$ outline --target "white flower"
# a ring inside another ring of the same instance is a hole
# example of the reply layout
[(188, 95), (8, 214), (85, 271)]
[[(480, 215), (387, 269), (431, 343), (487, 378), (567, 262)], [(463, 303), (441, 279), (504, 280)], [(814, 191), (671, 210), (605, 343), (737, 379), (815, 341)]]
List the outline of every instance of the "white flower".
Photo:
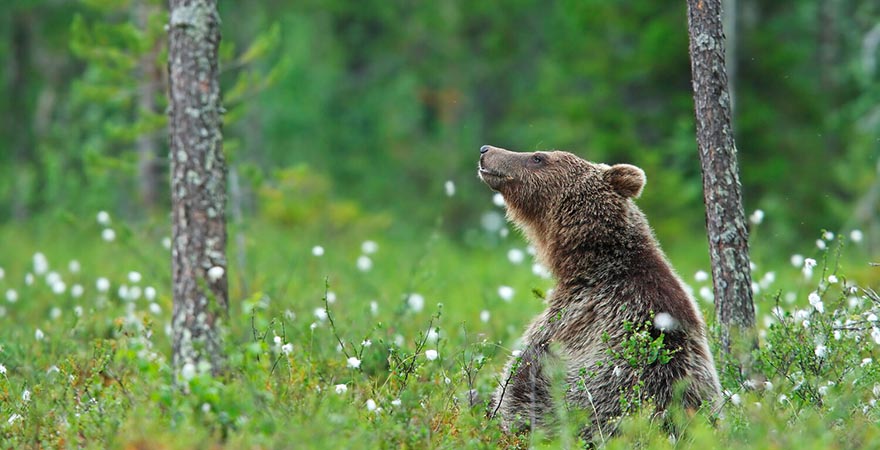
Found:
[(814, 351), (815, 355), (819, 358), (823, 358), (826, 356), (827, 352), (827, 347), (824, 345), (820, 344), (815, 347)]
[(617, 377), (621, 376), (623, 374), (623, 370), (618, 366), (615, 366), (612, 372), (612, 376)]
[(128, 289), (128, 295), (127, 299), (131, 301), (133, 301), (137, 300), (141, 297), (142, 291), (140, 287), (138, 286), (133, 286)]
[(116, 234), (114, 230), (110, 228), (105, 228), (107, 229), (102, 230), (101, 236), (103, 240), (107, 242), (111, 242), (115, 240), (116, 236)]
[(156, 303), (150, 303), (149, 305), (149, 309), (151, 313), (155, 315), (159, 315), (161, 312), (161, 307)]
[(362, 242), (361, 249), (364, 254), (371, 254), (375, 253), (378, 249), (378, 245), (375, 241), (369, 240)]
[(79, 284), (76, 284), (71, 287), (70, 293), (73, 298), (77, 298), (81, 297), (84, 291), (84, 290), (83, 286)]
[(880, 384), (875, 384), (872, 389), (872, 393), (874, 396), (875, 397), (880, 397)]
[(741, 405), (741, 398), (739, 394), (735, 393), (730, 396), (730, 400), (732, 404), (737, 406)]
[(827, 279), (829, 284), (836, 284), (838, 281), (838, 277), (832, 274), (833, 275), (829, 275)]
[(335, 386), (335, 390), (336, 394), (342, 394), (346, 393), (348, 389), (346, 384), (336, 384)]
[(22, 416), (21, 415), (17, 413), (13, 413), (9, 418), (7, 422), (7, 423), (11, 425), (12, 424), (18, 420), (22, 418)]
[(59, 282), (53, 284), (52, 286), (52, 290), (54, 294), (59, 295), (63, 294), (66, 290), (66, 284), (61, 281), (57, 281)]
[(30, 273), (26, 273), (25, 278), (25, 284), (29, 286), (33, 285), (34, 281), (34, 275)]
[(110, 224), (111, 218), (110, 220), (110, 216), (105, 210), (104, 212), (103, 210), (98, 212), (96, 217), (97, 221), (100, 225), (106, 226)]
[(156, 290), (153, 286), (149, 286), (144, 289), (144, 298), (149, 301), (151, 301), (155, 299), (156, 295)]
[(822, 313), (824, 312), (824, 306), (818, 293), (814, 291), (809, 294), (808, 299), (810, 305), (814, 307), (817, 312)]
[(108, 292), (110, 287), (110, 283), (108, 279), (102, 277), (97, 279), (96, 283), (96, 287), (98, 291), (104, 293)]
[(13, 289), (8, 289), (5, 294), (6, 300), (11, 303), (15, 303), (18, 299), (18, 292)]
[(512, 287), (503, 285), (498, 288), (498, 294), (504, 301), (509, 302), (511, 301), (515, 293), (515, 291)]
[(876, 327), (872, 327), (871, 336), (873, 340), (874, 340), (876, 344), (880, 345), (880, 330)]
[(533, 274), (538, 276), (544, 279), (550, 279), (551, 275), (550, 271), (546, 267), (539, 263), (534, 263), (532, 266), (532, 270)]
[(77, 304), (74, 308), (74, 313), (77, 317), (81, 317), (83, 313), (83, 309), (82, 306), (78, 305)]
[(863, 232), (857, 229), (853, 229), (850, 234), (850, 238), (853, 242), (857, 243), (861, 242), (863, 238)]
[(708, 280), (709, 276), (707, 272), (703, 270), (699, 270), (695, 273), (694, 277), (695, 281), (699, 282), (703, 282)]
[(134, 283), (138, 283), (142, 280), (142, 276), (139, 272), (135, 271), (130, 271), (127, 276), (130, 282)]
[(317, 245), (313, 247), (311, 251), (314, 256), (318, 257), (323, 256), (325, 252), (323, 247), (318, 245)]
[(68, 268), (71, 273), (79, 273), (81, 268), (80, 263), (76, 260), (71, 260), (68, 265)]
[(393, 400), (392, 399), (391, 404), (394, 406), (400, 406), (402, 403), (400, 399), (398, 398)]
[(510, 262), (514, 264), (519, 264), (523, 262), (525, 258), (524, 252), (522, 250), (515, 248), (508, 250), (507, 257)]
[(797, 268), (799, 268), (803, 266), (805, 260), (803, 256), (799, 254), (795, 254), (791, 256), (790, 261), (793, 266)]
[(830, 241), (834, 239), (834, 233), (830, 231), (825, 231), (822, 236), (824, 239)]
[(7, 371), (7, 369), (4, 364), (0, 364), (0, 375), (6, 375)]
[(670, 313), (662, 312), (655, 315), (654, 322), (654, 327), (659, 330), (664, 331), (675, 330), (678, 326), (678, 322)]
[(819, 240), (816, 240), (816, 245), (819, 250), (825, 250), (827, 247), (827, 245), (825, 241), (821, 239), (817, 239)]
[(435, 359), (439, 356), (437, 351), (433, 349), (429, 349), (425, 351), (425, 357), (430, 361), (436, 360)]
[(182, 368), (180, 374), (183, 379), (187, 381), (191, 380), (195, 377), (196, 373), (196, 366), (190, 362), (186, 362)]
[(61, 308), (57, 307), (53, 307), (50, 311), (50, 318), (54, 320), (58, 319), (62, 314)]
[(369, 347), (373, 344), (372, 343), (370, 339), (366, 339), (362, 341), (361, 346), (364, 347)]
[(761, 289), (760, 285), (756, 282), (753, 281), (751, 284), (751, 287), (753, 294), (758, 295)]
[(825, 385), (818, 387), (818, 392), (820, 396), (826, 396), (829, 388), (829, 386)]
[(417, 293), (413, 293), (408, 295), (407, 299), (408, 307), (415, 312), (419, 312), (423, 310), (424, 306), (425, 300), (423, 296)]
[(276, 335), (273, 337), (273, 341), (276, 346), (281, 345), (282, 341), (282, 337)]
[(861, 360), (860, 367), (865, 367), (869, 365), (873, 362), (872, 358), (865, 358)]
[(750, 216), (749, 218), (751, 223), (755, 225), (756, 225), (760, 224), (763, 220), (764, 216), (764, 212), (760, 209), (756, 209)]
[(44, 339), (45, 335), (43, 331), (41, 329), (37, 328), (35, 331), (35, 338), (37, 341), (41, 341)]
[(435, 327), (432, 327), (427, 331), (426, 336), (427, 340), (430, 342), (436, 342), (439, 338), (439, 329)]
[(788, 401), (788, 399), (787, 395), (783, 394), (780, 394), (778, 398), (778, 402), (781, 403)]
[(699, 291), (699, 294), (701, 298), (708, 302), (712, 302), (714, 300), (714, 296), (713, 292), (711, 288), (707, 286), (702, 286)]
[(370, 311), (373, 316), (379, 315), (378, 314), (379, 310), (379, 306), (377, 302), (375, 301), (371, 301), (370, 304)]
[(445, 193), (448, 197), (452, 197), (455, 193), (455, 185), (453, 181), (449, 180), (448, 180), (444, 183), (444, 187)]
[(771, 381), (765, 381), (764, 384), (764, 389), (767, 391), (772, 391), (774, 386)]
[(365, 404), (368, 411), (372, 412), (376, 412), (378, 409), (376, 402), (372, 399), (368, 399)]
[(26, 403), (30, 401), (31, 399), (31, 393), (29, 390), (25, 389), (22, 393), (22, 400)]
[(805, 259), (804, 260), (804, 267), (808, 267), (812, 268), (816, 266), (817, 264), (816, 260), (811, 258), (807, 258)]
[(320, 321), (323, 321), (327, 319), (328, 315), (326, 309), (323, 307), (318, 307), (314, 309), (313, 313), (316, 318)]
[(874, 313), (870, 313), (866, 318), (868, 321), (873, 322), (877, 322), (878, 320), (878, 316)]
[(334, 291), (327, 291), (326, 294), (326, 299), (329, 304), (331, 304), (335, 303), (336, 299), (336, 295)]
[(225, 269), (220, 266), (215, 266), (210, 268), (207, 272), (207, 276), (211, 282), (215, 282), (219, 280), (223, 277), (225, 273)]
[(481, 322), (486, 323), (489, 321), (490, 317), (490, 312), (486, 310), (482, 310), (480, 314), (480, 318)]
[(347, 359), (347, 366), (350, 368), (356, 369), (360, 367), (361, 363), (361, 360), (356, 357), (352, 356)]
[(166, 250), (171, 249), (171, 238), (169, 237), (164, 237), (161, 242), (163, 248), (168, 249)]
[(288, 355), (292, 353), (293, 347), (294, 346), (290, 343), (286, 343), (281, 346), (281, 352), (286, 355)]
[(373, 265), (372, 261), (367, 255), (362, 255), (358, 257), (356, 264), (359, 271), (365, 272), (369, 271)]
[(492, 198), (493, 204), (500, 207), (504, 207), (506, 203), (503, 197), (500, 193), (495, 193)]

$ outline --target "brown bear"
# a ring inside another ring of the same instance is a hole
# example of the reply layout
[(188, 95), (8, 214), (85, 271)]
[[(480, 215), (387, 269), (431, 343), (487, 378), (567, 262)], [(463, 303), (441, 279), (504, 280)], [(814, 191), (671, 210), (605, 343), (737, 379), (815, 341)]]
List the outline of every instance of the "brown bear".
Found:
[[(675, 403), (690, 411), (719, 402), (720, 388), (713, 358), (708, 346), (706, 326), (698, 308), (664, 255), (645, 217), (632, 200), (641, 194), (646, 181), (643, 170), (628, 164), (607, 165), (589, 162), (564, 151), (521, 153), (484, 145), (480, 150), (478, 175), (489, 187), (503, 195), (509, 220), (522, 229), (537, 251), (537, 258), (552, 271), (557, 283), (547, 299), (547, 309), (534, 319), (522, 338), (523, 351), (509, 360), (489, 407), (489, 416), (500, 416), (504, 429), (524, 429), (548, 423), (555, 412), (553, 401), (552, 367), (558, 367), (566, 404), (589, 413), (591, 423), (584, 427), (583, 436), (588, 440), (613, 433), (616, 419), (642, 400), (653, 403), (656, 413), (662, 414)], [(654, 350), (649, 349), (640, 357), (636, 345), (651, 346)]]

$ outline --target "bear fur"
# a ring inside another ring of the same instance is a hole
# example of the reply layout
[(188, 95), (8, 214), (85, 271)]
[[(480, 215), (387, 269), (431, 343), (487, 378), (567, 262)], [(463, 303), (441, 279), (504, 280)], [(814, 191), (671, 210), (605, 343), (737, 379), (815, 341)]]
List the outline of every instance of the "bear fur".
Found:
[[(558, 151), (519, 153), (485, 145), (481, 150), (478, 174), (482, 181), (505, 197), (508, 219), (522, 229), (537, 252), (537, 258), (551, 270), (557, 282), (547, 300), (547, 307), (528, 327), (522, 339), (522, 352), (508, 362), (488, 409), (489, 416), (499, 416), (505, 429), (525, 430), (548, 423), (556, 413), (551, 397), (560, 390), (551, 385), (553, 367), (560, 367), (566, 405), (586, 411), (591, 417), (582, 434), (588, 440), (613, 433), (616, 419), (624, 413), (620, 399), (639, 382), (642, 396), (651, 400), (657, 414), (663, 414), (674, 403), (691, 412), (705, 405), (714, 407), (720, 399), (720, 387), (713, 358), (708, 346), (706, 325), (694, 301), (664, 255), (644, 215), (632, 200), (640, 195), (646, 181), (643, 170), (628, 164), (607, 165), (589, 162), (570, 153)], [(670, 361), (634, 366), (612, 356), (632, 333), (624, 324), (648, 327), (652, 339), (662, 334), (665, 348), (673, 352)]]

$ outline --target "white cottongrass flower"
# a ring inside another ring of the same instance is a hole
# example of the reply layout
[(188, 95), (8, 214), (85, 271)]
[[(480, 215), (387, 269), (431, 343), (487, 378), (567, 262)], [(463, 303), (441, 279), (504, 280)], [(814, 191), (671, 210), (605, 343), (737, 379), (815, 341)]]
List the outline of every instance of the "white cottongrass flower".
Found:
[(326, 309), (323, 307), (318, 307), (314, 309), (313, 313), (316, 318), (320, 321), (324, 321), (327, 319), (328, 315)]
[(506, 203), (501, 193), (495, 193), (492, 198), (493, 204), (499, 207), (504, 207)]
[(433, 327), (428, 329), (426, 336), (427, 341), (432, 342), (436, 342), (439, 338), (439, 329), (435, 327)]
[(286, 343), (281, 346), (281, 352), (286, 355), (289, 355), (293, 350), (293, 345), (290, 343)]
[(31, 399), (31, 393), (29, 390), (25, 389), (22, 393), (22, 400), (26, 403), (30, 401)]
[(741, 398), (739, 394), (735, 393), (730, 396), (730, 400), (732, 404), (737, 406), (741, 405)]
[(876, 327), (872, 327), (871, 336), (874, 341), (877, 345), (880, 345), (880, 330)]
[(347, 392), (348, 388), (346, 384), (336, 384), (334, 388), (336, 394), (343, 394)]
[(373, 264), (372, 260), (366, 255), (362, 255), (358, 257), (356, 262), (356, 266), (360, 271), (365, 272), (369, 271), (372, 268)]
[(347, 366), (350, 368), (356, 369), (360, 367), (361, 363), (361, 360), (356, 357), (352, 356), (347, 359)]
[(825, 358), (825, 357), (827, 353), (827, 347), (824, 345), (820, 344), (815, 347), (814, 351), (815, 355), (819, 358)]
[(170, 250), (171, 248), (171, 238), (169, 237), (164, 237), (161, 242), (162, 246), (167, 250)]
[(877, 322), (878, 320), (878, 316), (874, 313), (870, 313), (866, 318), (868, 321), (873, 322)]
[(7, 369), (4, 364), (0, 364), (0, 375), (6, 375), (7, 373)]
[(35, 280), (34, 275), (30, 273), (26, 273), (24, 280), (25, 284), (29, 286), (33, 285)]
[(853, 242), (857, 243), (861, 242), (863, 238), (863, 234), (861, 230), (855, 229), (850, 232), (850, 238)]
[(361, 346), (364, 347), (369, 347), (372, 345), (372, 341), (370, 339), (366, 339), (361, 342)]
[(779, 403), (784, 403), (788, 401), (788, 399), (787, 395), (783, 394), (780, 394), (777, 399)]
[(215, 266), (210, 268), (207, 272), (207, 276), (211, 282), (215, 282), (219, 280), (223, 277), (225, 273), (225, 269), (220, 266)]
[(828, 385), (823, 385), (818, 388), (818, 392), (820, 396), (826, 396), (828, 391), (829, 387)]
[(805, 258), (802, 271), (805, 277), (807, 278), (811, 277), (813, 273), (813, 269), (816, 265), (816, 260), (811, 258)]
[(523, 262), (525, 258), (525, 255), (523, 251), (517, 248), (512, 248), (507, 253), (507, 257), (510, 262), (514, 264), (519, 264)]
[(711, 288), (707, 286), (704, 286), (700, 288), (699, 293), (700, 297), (704, 300), (708, 302), (712, 302), (714, 300), (714, 296), (713, 292)]
[(707, 272), (703, 270), (699, 270), (695, 273), (694, 277), (695, 281), (699, 282), (703, 282), (708, 280), (709, 276)]
[(183, 379), (187, 381), (192, 380), (196, 375), (196, 366), (190, 362), (186, 362), (182, 368), (180, 374)]
[(824, 305), (818, 293), (814, 291), (809, 294), (808, 299), (811, 306), (813, 306), (816, 311), (820, 313), (824, 313)]
[(424, 306), (425, 300), (423, 296), (417, 293), (412, 293), (407, 296), (407, 303), (411, 310), (415, 312), (419, 312), (423, 310)]
[(149, 309), (152, 314), (157, 315), (161, 314), (161, 307), (156, 303), (150, 303), (149, 305)]
[(334, 291), (327, 291), (326, 295), (326, 299), (328, 303), (332, 304), (335, 303), (337, 297)]
[(448, 197), (450, 197), (454, 196), (455, 192), (455, 185), (453, 181), (452, 180), (448, 180), (444, 183), (444, 187), (445, 193)]
[(861, 360), (860, 367), (865, 367), (869, 365), (873, 362), (873, 359), (871, 358), (865, 358)]
[(793, 266), (797, 268), (798, 268), (802, 267), (805, 261), (804, 257), (799, 254), (795, 254), (791, 256), (790, 261)]
[(276, 336), (273, 337), (273, 341), (276, 346), (277, 346), (281, 345), (282, 341), (282, 340), (281, 336), (274, 335)]
[(78, 305), (76, 305), (73, 310), (75, 315), (80, 318), (83, 314), (83, 310), (82, 306)]
[(98, 212), (96, 217), (97, 221), (100, 225), (106, 226), (110, 224), (111, 221), (110, 216), (107, 212), (102, 210)]
[(43, 331), (41, 329), (37, 328), (34, 335), (36, 340), (38, 341), (42, 341), (45, 337), (45, 335)]
[(84, 292), (84, 289), (82, 285), (78, 284), (74, 284), (71, 288), (70, 293), (73, 298), (77, 298), (81, 297)]
[(363, 253), (368, 255), (377, 252), (378, 248), (378, 244), (374, 241), (370, 240), (367, 240), (362, 243), (361, 248), (361, 249)]
[(379, 310), (379, 306), (377, 302), (375, 301), (371, 301), (370, 304), (370, 311), (373, 316), (379, 315), (378, 314)]
[(829, 284), (835, 284), (839, 281), (837, 276), (832, 274), (833, 275), (829, 275), (827, 278)]
[(507, 302), (511, 301), (515, 294), (515, 290), (509, 286), (503, 285), (498, 288), (498, 294), (501, 298), (503, 300)]
[(759, 225), (763, 220), (765, 215), (762, 209), (757, 209), (750, 215), (749, 219), (751, 223), (755, 225)]
[(16, 290), (10, 288), (6, 291), (5, 295), (6, 299), (9, 303), (13, 303), (17, 302), (18, 298), (18, 294)]
[(875, 384), (872, 389), (872, 393), (874, 397), (880, 397), (880, 384)]
[(379, 408), (378, 407), (376, 403), (373, 399), (368, 399), (365, 404), (366, 407), (368, 411), (373, 412), (377, 412)]
[(128, 289), (128, 300), (133, 301), (137, 300), (141, 297), (142, 293), (141, 287), (137, 286), (133, 286)]
[(22, 416), (21, 415), (17, 413), (13, 413), (9, 418), (7, 421), (8, 424), (14, 424), (17, 420), (22, 419)]
[(151, 286), (147, 286), (144, 290), (144, 298), (149, 301), (153, 301), (156, 298), (157, 292), (155, 288)]
[(319, 257), (323, 255), (324, 255), (325, 251), (323, 247), (319, 245), (317, 245), (313, 247), (311, 251), (313, 256)]
[(71, 273), (79, 273), (81, 269), (81, 267), (80, 263), (76, 260), (71, 260), (68, 265), (68, 268)]
[(0, 280), (4, 279), (5, 277), (5, 272), (3, 268), (1, 266), (0, 269)]
[(139, 272), (135, 271), (130, 271), (127, 276), (130, 282), (134, 283), (138, 283), (142, 280), (142, 276)]
[(819, 250), (825, 250), (827, 247), (827, 245), (825, 241), (821, 239), (817, 239), (819, 240), (816, 240), (816, 245)]
[(754, 282), (754, 280), (751, 284), (751, 289), (754, 295), (760, 294), (761, 288), (758, 282)]
[(769, 287), (775, 280), (775, 272), (769, 271), (764, 274), (760, 281), (760, 283), (761, 287), (765, 289)]
[(768, 391), (772, 391), (774, 387), (774, 386), (771, 381), (766, 381), (762, 384), (764, 384), (764, 390)]
[(833, 240), (835, 236), (833, 232), (829, 231), (825, 231), (822, 236), (824, 239), (829, 241)]
[(33, 255), (33, 262), (34, 274), (41, 275), (47, 272), (49, 267), (48, 262), (44, 254), (40, 252), (38, 252)]
[(539, 263), (534, 263), (532, 266), (532, 273), (544, 279), (548, 279), (551, 277), (551, 273), (546, 267)]
[(111, 242), (115, 240), (116, 236), (116, 234), (114, 230), (110, 228), (105, 228), (107, 229), (102, 230), (101, 236), (103, 240), (107, 242)]
[(402, 403), (400, 399), (398, 398), (393, 400), (392, 399), (391, 404), (394, 406), (400, 406)]
[(61, 308), (57, 307), (53, 307), (50, 311), (50, 317), (53, 321), (54, 320), (58, 319), (62, 314)]
[(481, 322), (486, 323), (489, 321), (490, 317), (490, 312), (486, 310), (482, 310), (480, 314), (480, 318)]
[(662, 312), (655, 315), (654, 322), (654, 327), (662, 331), (669, 331), (674, 330), (678, 328), (678, 322), (670, 313)]
[(96, 288), (99, 292), (104, 293), (108, 292), (110, 288), (110, 283), (108, 279), (103, 277), (96, 279)]
[(429, 349), (425, 351), (425, 356), (427, 360), (432, 361), (437, 359), (439, 355), (437, 351), (433, 349)]

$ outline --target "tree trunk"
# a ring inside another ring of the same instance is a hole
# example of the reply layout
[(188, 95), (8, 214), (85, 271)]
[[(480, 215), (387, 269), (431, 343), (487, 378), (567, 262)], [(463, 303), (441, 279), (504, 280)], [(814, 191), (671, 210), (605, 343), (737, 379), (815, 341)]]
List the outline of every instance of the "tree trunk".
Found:
[(228, 314), (225, 208), (226, 200), (226, 167), (222, 147), (222, 112), (218, 74), (219, 16), (215, 0), (170, 0), (169, 51), (170, 115), (169, 121), (171, 164), (173, 317), (173, 365), (177, 374), (189, 378), (194, 373), (209, 371), (216, 374), (222, 369), (224, 359), (220, 331), (221, 320)]
[[(728, 89), (730, 100), (730, 112), (732, 124), (736, 119), (736, 101), (737, 97), (736, 84), (738, 64), (737, 63), (737, 34), (738, 30), (737, 7), (737, 0), (723, 0), (723, 29), (726, 38), (725, 65), (728, 81)], [(734, 131), (736, 126), (731, 126)]]
[(31, 64), (32, 42), (31, 19), (27, 12), (14, 12), (10, 20), (11, 24), (10, 36), (10, 57), (7, 63), (9, 72), (8, 99), (8, 108), (11, 113), (8, 117), (9, 140), (13, 156), (13, 165), (19, 173), (14, 182), (12, 199), (12, 216), (17, 220), (25, 220), (29, 215), (29, 199), (41, 188), (27, 176), (21, 174), (27, 174), (26, 167), (32, 165), (34, 173), (39, 170), (31, 127), (26, 119), (30, 108), (27, 100), (29, 73)]
[(754, 307), (752, 298), (747, 226), (742, 204), (734, 139), (731, 124), (730, 100), (725, 69), (725, 56), (721, 17), (721, 0), (688, 0), (688, 20), (696, 122), (696, 133), (701, 163), (709, 247), (712, 269), (717, 319), (721, 326), (722, 347), (726, 353), (730, 351), (731, 330), (745, 331), (754, 325)]
[[(158, 202), (159, 184), (158, 150), (159, 146), (157, 136), (151, 129), (137, 136), (135, 145), (138, 156), (138, 173), (139, 191), (141, 202), (147, 210), (152, 211), (156, 208)], [(160, 44), (156, 41), (149, 50), (142, 55), (139, 62), (139, 84), (137, 96), (137, 102), (138, 106), (137, 117), (144, 113), (151, 114), (157, 110), (156, 97), (160, 84), (160, 77), (156, 62)], [(149, 20), (154, 12), (152, 1), (140, 0), (135, 4), (135, 19), (141, 29), (147, 31)]]

